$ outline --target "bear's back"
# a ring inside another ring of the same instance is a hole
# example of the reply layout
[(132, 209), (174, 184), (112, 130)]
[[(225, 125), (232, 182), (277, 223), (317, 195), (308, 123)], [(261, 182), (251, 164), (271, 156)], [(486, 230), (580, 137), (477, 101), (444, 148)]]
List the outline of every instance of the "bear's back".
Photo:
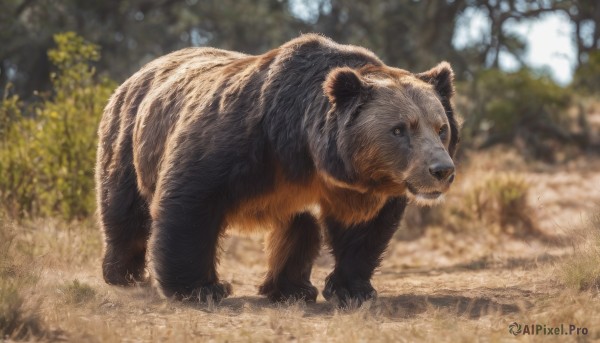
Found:
[[(158, 167), (162, 158), (168, 134), (172, 131), (181, 114), (192, 112), (189, 106), (198, 106), (198, 101), (194, 104), (194, 100), (186, 99), (190, 94), (190, 88), (194, 87), (194, 93), (199, 100), (203, 95), (202, 88), (194, 83), (194, 78), (201, 74), (206, 78), (211, 70), (228, 65), (233, 61), (249, 57), (245, 54), (212, 48), (186, 48), (158, 58), (148, 63), (128, 79), (115, 91), (104, 111), (99, 129), (100, 151), (98, 158), (101, 166), (106, 169), (118, 169), (118, 164), (135, 162), (138, 176), (138, 185), (143, 196), (150, 196), (154, 189)], [(209, 92), (209, 87), (205, 87), (204, 93)], [(219, 71), (212, 73), (218, 75)]]

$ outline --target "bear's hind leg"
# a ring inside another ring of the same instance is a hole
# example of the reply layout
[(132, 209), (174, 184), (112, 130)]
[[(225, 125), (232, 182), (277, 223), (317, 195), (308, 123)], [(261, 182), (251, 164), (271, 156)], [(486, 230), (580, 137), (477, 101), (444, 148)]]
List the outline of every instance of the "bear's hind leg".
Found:
[(129, 170), (119, 176), (111, 175), (104, 179), (107, 183), (100, 186), (101, 197), (99, 204), (100, 223), (105, 237), (105, 248), (103, 262), (103, 277), (108, 284), (127, 286), (145, 281), (146, 253), (146, 248), (150, 230), (150, 217), (147, 204), (138, 192), (133, 171)]
[(308, 212), (293, 215), (287, 227), (275, 228), (268, 238), (267, 246), (269, 270), (263, 283), (259, 288), (259, 293), (268, 297), (271, 301), (302, 300), (309, 302), (315, 302), (319, 291), (311, 284), (310, 279), (313, 263), (320, 250), (321, 236), (320, 227), (315, 217)]
[(198, 196), (203, 191), (194, 192), (192, 187), (187, 190), (171, 190), (177, 196), (164, 197), (156, 204), (157, 210), (153, 222), (151, 249), (153, 276), (156, 280), (161, 291), (167, 297), (172, 297), (178, 300), (205, 302), (211, 300), (218, 302), (232, 293), (230, 284), (219, 281), (216, 266), (218, 261), (217, 254), (223, 219), (224, 210), (219, 203), (219, 196), (211, 196), (204, 198)]

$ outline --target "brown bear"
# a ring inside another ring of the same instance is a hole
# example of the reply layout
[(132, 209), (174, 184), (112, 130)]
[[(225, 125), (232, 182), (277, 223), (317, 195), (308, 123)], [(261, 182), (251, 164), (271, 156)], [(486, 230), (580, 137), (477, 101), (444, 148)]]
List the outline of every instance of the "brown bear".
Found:
[(320, 250), (322, 227), (335, 260), (335, 268), (327, 278), (323, 294), (326, 299), (335, 298), (345, 305), (351, 300), (360, 303), (377, 295), (370, 280), (410, 198), (425, 204), (440, 198), (454, 180), (453, 156), (458, 142), (458, 124), (450, 101), (453, 94), (453, 71), (445, 62), (422, 74), (386, 66), (377, 56), (364, 48), (338, 44), (319, 35), (306, 34), (262, 55), (255, 56), (210, 48), (187, 48), (153, 60), (115, 90), (100, 123), (96, 173), (98, 210), (105, 241), (103, 276), (108, 284), (130, 285), (145, 279), (147, 260), (152, 277), (163, 295), (178, 299), (219, 300), (231, 293), (230, 285), (219, 280), (216, 268), (219, 239), (227, 228), (267, 228), (268, 273), (258, 291), (272, 300), (299, 299), (315, 302), (318, 292), (310, 281), (312, 265)]

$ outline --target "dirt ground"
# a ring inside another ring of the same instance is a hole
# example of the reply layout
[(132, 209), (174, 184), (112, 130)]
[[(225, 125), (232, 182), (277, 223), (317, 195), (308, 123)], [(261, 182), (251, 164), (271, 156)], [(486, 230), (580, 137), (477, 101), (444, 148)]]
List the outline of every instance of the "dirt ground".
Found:
[[(161, 299), (150, 287), (142, 286), (130, 289), (108, 286), (103, 282), (100, 269), (101, 237), (93, 223), (66, 226), (56, 221), (35, 221), (19, 226), (21, 241), (31, 243), (33, 262), (38, 275), (35, 285), (27, 294), (27, 304), (47, 329), (42, 340), (63, 340), (77, 342), (184, 342), (225, 341), (356, 342), (389, 341), (400, 342), (519, 341), (600, 341), (600, 302), (595, 291), (580, 292), (565, 287), (557, 275), (557, 265), (576, 248), (568, 238), (586, 225), (587, 217), (600, 203), (600, 158), (579, 158), (567, 163), (551, 166), (526, 162), (515, 153), (498, 151), (486, 157), (471, 158), (448, 201), (454, 201), (477, 179), (492, 168), (497, 173), (508, 170), (521, 176), (531, 185), (528, 199), (541, 230), (549, 236), (562, 237), (563, 244), (552, 244), (536, 238), (518, 239), (505, 234), (494, 234), (486, 227), (466, 232), (447, 230), (443, 225), (431, 226), (420, 236), (407, 240), (398, 235), (392, 242), (381, 266), (373, 278), (373, 284), (379, 293), (378, 299), (355, 309), (340, 310), (319, 296), (316, 304), (294, 303), (273, 305), (257, 294), (257, 287), (266, 271), (266, 261), (263, 251), (263, 235), (247, 236), (228, 235), (224, 241), (219, 270), (222, 278), (233, 285), (234, 295), (219, 304), (191, 305)], [(509, 334), (509, 325), (513, 322), (556, 327), (574, 325), (587, 330), (587, 334), (554, 336)], [(312, 278), (314, 285), (321, 289), (334, 261), (324, 249), (316, 263)]]

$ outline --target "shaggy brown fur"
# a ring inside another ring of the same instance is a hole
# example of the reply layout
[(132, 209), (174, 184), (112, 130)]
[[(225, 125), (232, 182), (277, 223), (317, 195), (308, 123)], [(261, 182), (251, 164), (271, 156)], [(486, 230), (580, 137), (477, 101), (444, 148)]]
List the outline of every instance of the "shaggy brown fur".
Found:
[(453, 155), (458, 141), (458, 128), (450, 101), (453, 92), (452, 71), (446, 62), (421, 75), (386, 66), (371, 52), (363, 48), (338, 44), (317, 35), (304, 35), (262, 55), (255, 56), (209, 48), (191, 48), (178, 51), (149, 63), (119, 87), (106, 107), (100, 127), (96, 174), (99, 213), (106, 244), (103, 266), (104, 279), (111, 284), (127, 285), (143, 279), (147, 259), (150, 263), (152, 275), (163, 294), (181, 299), (214, 297), (217, 301), (231, 292), (230, 286), (219, 281), (216, 269), (218, 240), (227, 227), (243, 229), (267, 228), (271, 232), (268, 240), (269, 272), (259, 292), (274, 300), (297, 298), (314, 301), (318, 293), (310, 282), (311, 267), (321, 244), (321, 226), (325, 226), (329, 243), (336, 258), (336, 266), (326, 283), (325, 297), (336, 297), (344, 303), (352, 299), (362, 301), (375, 295), (369, 281), (402, 214), (409, 196), (421, 202), (435, 199), (448, 189), (454, 177)]

